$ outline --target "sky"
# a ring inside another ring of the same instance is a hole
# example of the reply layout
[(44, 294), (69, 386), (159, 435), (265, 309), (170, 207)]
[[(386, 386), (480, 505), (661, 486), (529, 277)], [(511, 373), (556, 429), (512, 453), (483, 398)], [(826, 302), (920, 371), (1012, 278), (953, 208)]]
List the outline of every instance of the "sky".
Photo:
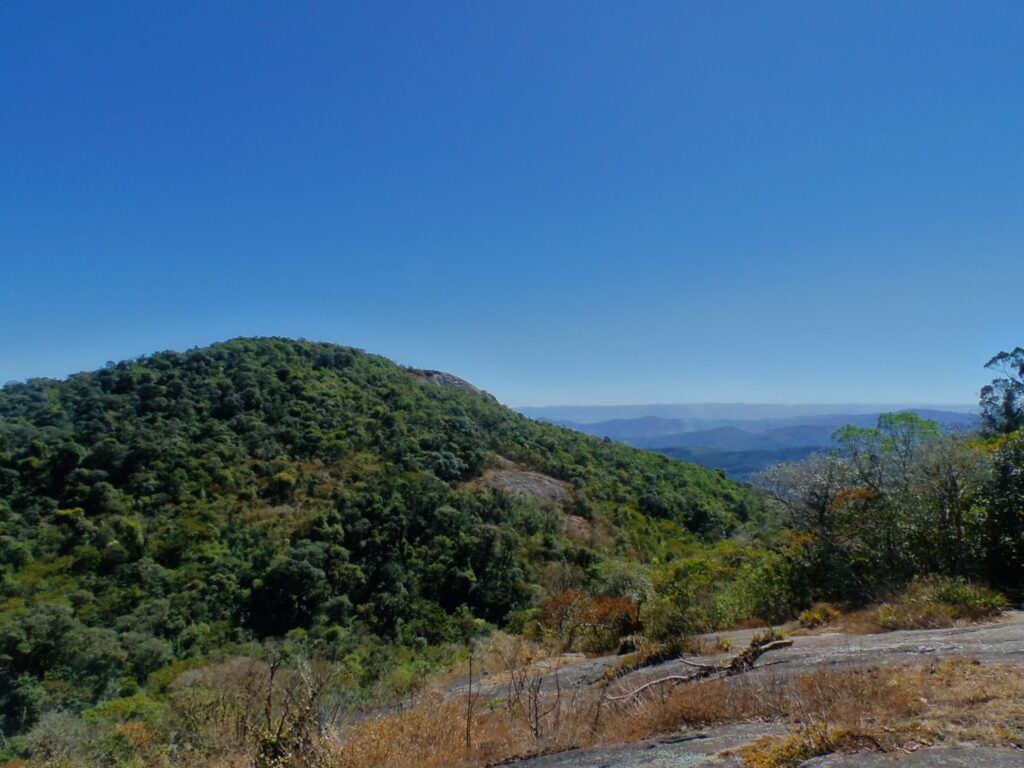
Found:
[(1017, 2), (586, 2), (95, 3), (6, 0), (0, 6), (0, 381), (67, 374), (150, 352), (199, 346), (237, 336), (283, 335), (357, 346), (409, 365), (450, 370), (514, 405), (674, 402), (830, 402), (971, 403), (991, 374), (981, 367), (995, 352), (1024, 344), (1024, 4)]

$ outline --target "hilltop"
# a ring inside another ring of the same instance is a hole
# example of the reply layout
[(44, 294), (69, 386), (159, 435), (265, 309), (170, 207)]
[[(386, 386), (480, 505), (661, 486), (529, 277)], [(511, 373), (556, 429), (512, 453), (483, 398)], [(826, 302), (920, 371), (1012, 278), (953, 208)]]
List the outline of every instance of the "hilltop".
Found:
[(277, 338), (242, 338), (185, 353), (163, 352), (59, 380), (37, 379), (7, 385), (0, 393), (0, 708), (5, 733), (17, 732), (46, 709), (80, 706), (137, 690), (154, 673), (184, 659), (199, 660), (237, 643), (301, 634), (357, 654), (370, 681), (382, 647), (413, 647), (458, 641), (480, 621), (503, 626), (553, 592), (551, 569), (580, 574), (605, 562), (662, 560), (725, 538), (760, 508), (759, 496), (712, 471), (525, 418), (453, 374), (407, 368), (353, 348)]

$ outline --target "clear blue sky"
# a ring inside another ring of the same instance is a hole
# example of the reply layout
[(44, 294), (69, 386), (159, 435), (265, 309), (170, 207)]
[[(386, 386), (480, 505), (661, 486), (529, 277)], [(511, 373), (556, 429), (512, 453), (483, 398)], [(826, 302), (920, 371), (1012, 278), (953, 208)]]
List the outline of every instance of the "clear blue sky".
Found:
[(0, 381), (100, 367), (107, 360), (245, 335), (289, 335), (356, 345), (409, 364), (453, 370), (513, 404), (719, 401), (964, 403), (974, 400), (989, 355), (1024, 342), (1024, 4), (1017, 2), (626, 2), (97, 3), (5, 0), (0, 12)]

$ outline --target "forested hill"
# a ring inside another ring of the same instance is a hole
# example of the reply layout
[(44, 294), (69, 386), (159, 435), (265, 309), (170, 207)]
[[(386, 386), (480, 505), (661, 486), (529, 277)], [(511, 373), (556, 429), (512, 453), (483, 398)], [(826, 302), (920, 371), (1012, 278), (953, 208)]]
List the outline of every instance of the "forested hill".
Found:
[[(584, 569), (607, 559), (671, 558), (677, 548), (727, 536), (759, 503), (753, 493), (712, 471), (527, 419), (451, 375), (404, 368), (377, 356), (341, 346), (273, 338), (243, 338), (183, 353), (165, 352), (62, 379), (8, 384), (0, 393), (0, 702), (7, 732), (29, 722), (35, 712), (127, 692), (176, 658), (202, 657), (227, 644), (300, 631), (341, 642), (359, 635), (413, 645), (458, 639), (473, 618), (499, 624), (543, 597), (537, 574), (556, 563)], [(524, 478), (537, 480), (545, 493), (507, 492)]]

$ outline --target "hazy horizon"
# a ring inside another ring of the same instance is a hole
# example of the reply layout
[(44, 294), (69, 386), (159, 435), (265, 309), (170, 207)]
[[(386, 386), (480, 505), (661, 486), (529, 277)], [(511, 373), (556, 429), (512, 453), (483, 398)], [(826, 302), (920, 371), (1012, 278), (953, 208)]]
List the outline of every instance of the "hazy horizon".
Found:
[(802, 417), (841, 415), (860, 415), (903, 410), (944, 411), (973, 415), (978, 409), (978, 404), (895, 403), (744, 403), (704, 402), (706, 403), (558, 404), (535, 406), (509, 406), (530, 417), (586, 424), (607, 421), (638, 419), (648, 417), (669, 420), (733, 420), (798, 419)]
[(977, 403), (949, 403), (909, 402), (898, 403), (880, 402), (832, 402), (826, 401), (810, 402), (706, 401), (678, 401), (676, 402), (652, 403), (629, 402), (617, 403), (602, 402), (598, 403), (570, 402), (560, 403), (526, 404), (506, 403), (512, 408), (538, 410), (548, 408), (650, 408), (685, 406), (717, 406), (728, 407), (732, 406), (810, 408), (846, 408), (865, 409), (911, 407), (915, 408), (954, 409), (967, 408), (978, 409)]

